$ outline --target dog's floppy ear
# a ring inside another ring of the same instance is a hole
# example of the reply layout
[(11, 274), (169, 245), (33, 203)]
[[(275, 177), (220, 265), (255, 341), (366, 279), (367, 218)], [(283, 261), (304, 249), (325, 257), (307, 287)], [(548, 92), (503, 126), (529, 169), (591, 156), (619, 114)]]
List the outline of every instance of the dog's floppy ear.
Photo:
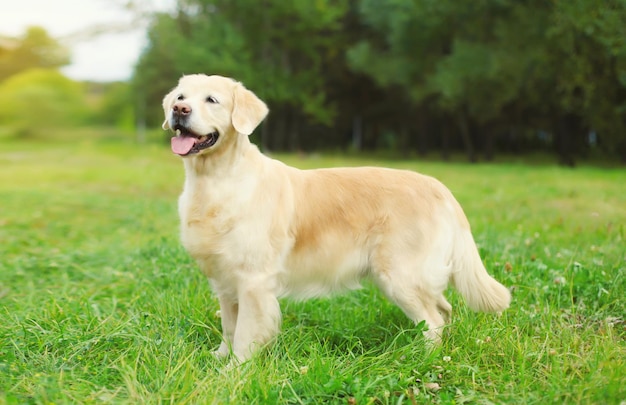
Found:
[(164, 112), (165, 118), (164, 122), (163, 122), (162, 127), (165, 131), (166, 130), (170, 128), (168, 120), (168, 114), (169, 110), (172, 106), (172, 102), (174, 97), (175, 91), (175, 89), (174, 89), (164, 97), (162, 104)]
[(241, 83), (237, 83), (234, 92), (234, 105), (232, 113), (232, 124), (236, 131), (245, 135), (250, 135), (254, 130), (266, 116), (269, 111), (265, 103), (249, 90), (244, 87)]

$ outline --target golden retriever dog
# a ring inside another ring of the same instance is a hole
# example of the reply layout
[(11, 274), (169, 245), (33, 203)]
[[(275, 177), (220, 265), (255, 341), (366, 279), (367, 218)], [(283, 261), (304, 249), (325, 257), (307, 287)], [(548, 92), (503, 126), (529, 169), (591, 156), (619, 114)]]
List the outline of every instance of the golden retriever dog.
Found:
[(467, 220), (459, 204), (448, 189), (434, 178), (409, 171), (370, 167), (300, 170), (263, 155), (247, 138), (268, 114), (266, 104), (240, 83), (229, 78), (196, 74), (182, 77), (176, 87), (164, 97), (163, 106), (166, 118), (162, 127), (176, 132), (171, 141), (172, 152), (182, 157), (186, 176), (179, 204), (182, 243), (208, 278), (219, 300), (223, 340), (216, 352), (219, 356), (235, 355), (234, 361), (244, 361), (277, 335), (282, 320), (278, 298), (285, 296), (303, 299), (358, 287), (361, 279), (368, 277), (415, 323), (425, 321), (428, 328), (424, 333), (430, 341), (437, 342), (452, 308), (442, 293), (451, 282), (474, 311), (501, 312), (510, 305), (510, 292), (487, 273), (478, 252)]

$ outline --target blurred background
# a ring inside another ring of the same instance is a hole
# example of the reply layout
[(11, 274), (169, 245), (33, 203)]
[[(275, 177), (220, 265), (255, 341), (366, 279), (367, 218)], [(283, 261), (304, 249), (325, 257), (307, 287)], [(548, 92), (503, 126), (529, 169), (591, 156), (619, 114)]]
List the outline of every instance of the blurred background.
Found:
[(182, 74), (201, 72), (235, 77), (269, 104), (272, 113), (253, 138), (264, 150), (294, 152), (333, 151), (344, 153), (382, 152), (401, 157), (420, 156), (446, 160), (461, 157), (472, 162), (499, 158), (545, 156), (570, 167), (583, 160), (626, 165), (626, 0), (473, 0), (167, 0), (153, 1), (55, 0), (25, 0), (5, 5), (0, 18), (0, 142), (84, 139), (86, 133), (93, 138), (166, 144), (170, 136), (160, 129), (162, 119), (161, 100)]

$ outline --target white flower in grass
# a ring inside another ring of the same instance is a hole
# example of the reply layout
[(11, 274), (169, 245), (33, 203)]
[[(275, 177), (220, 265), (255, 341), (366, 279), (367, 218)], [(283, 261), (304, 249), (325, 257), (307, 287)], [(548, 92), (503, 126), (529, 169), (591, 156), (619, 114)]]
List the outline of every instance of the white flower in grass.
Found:
[(438, 391), (441, 388), (439, 384), (434, 382), (426, 382), (428, 383), (424, 383), (424, 387), (428, 390), (434, 392)]

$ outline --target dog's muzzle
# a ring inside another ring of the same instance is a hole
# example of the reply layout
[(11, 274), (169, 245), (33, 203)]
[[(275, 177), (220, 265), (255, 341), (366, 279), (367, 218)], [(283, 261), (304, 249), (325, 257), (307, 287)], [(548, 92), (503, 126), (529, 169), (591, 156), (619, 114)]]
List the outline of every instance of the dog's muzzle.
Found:
[(214, 145), (217, 141), (219, 137), (219, 133), (215, 131), (205, 135), (199, 135), (194, 133), (187, 128), (179, 124), (177, 124), (173, 127), (176, 132), (177, 136), (171, 138), (171, 146), (172, 152), (181, 156), (186, 156), (197, 153)]

